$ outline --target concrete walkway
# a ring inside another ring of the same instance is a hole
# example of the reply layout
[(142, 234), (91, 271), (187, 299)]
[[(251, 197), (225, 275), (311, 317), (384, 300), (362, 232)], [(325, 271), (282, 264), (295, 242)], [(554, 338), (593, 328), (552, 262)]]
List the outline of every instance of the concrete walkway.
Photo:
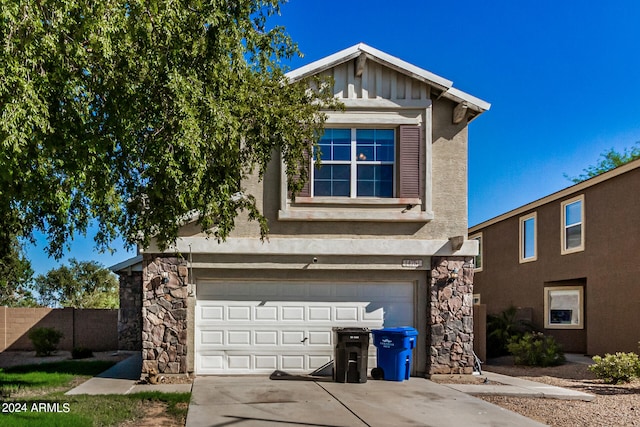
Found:
[[(265, 376), (209, 376), (197, 377), (192, 384), (137, 385), (141, 370), (141, 353), (135, 353), (108, 370), (67, 392), (66, 395), (85, 394), (128, 394), (144, 391), (179, 392), (192, 392), (186, 425), (192, 427), (240, 425), (244, 427), (296, 425), (313, 426), (413, 426), (417, 425), (444, 426), (456, 425), (534, 427), (542, 424), (474, 397), (478, 395), (497, 395), (591, 401), (595, 396), (580, 392), (485, 371), (482, 376), (488, 381), (478, 384), (438, 384), (420, 377), (401, 382), (369, 380), (366, 384), (345, 384), (328, 381), (299, 381), (271, 380)], [(583, 357), (572, 357), (571, 363), (590, 363), (590, 359)]]
[(87, 394), (90, 395), (113, 394), (130, 394), (145, 391), (178, 392), (190, 392), (193, 384), (174, 384), (142, 385), (136, 383), (140, 380), (141, 374), (142, 359), (140, 352), (136, 352), (130, 357), (118, 363), (102, 373), (65, 393), (67, 395)]
[(592, 401), (596, 396), (578, 391), (526, 380), (485, 371), (482, 376), (488, 380), (487, 383), (473, 384), (441, 384), (454, 389), (472, 395), (487, 395), (510, 396), (541, 398), (550, 398), (568, 400), (573, 400)]

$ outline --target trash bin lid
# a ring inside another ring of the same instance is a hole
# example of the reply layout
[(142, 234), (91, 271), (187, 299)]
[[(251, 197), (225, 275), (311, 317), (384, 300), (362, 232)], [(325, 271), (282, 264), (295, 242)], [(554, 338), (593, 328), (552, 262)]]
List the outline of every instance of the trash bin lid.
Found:
[(371, 331), (374, 335), (381, 334), (393, 334), (405, 336), (417, 336), (418, 332), (415, 328), (406, 326), (400, 326), (402, 327), (385, 328)]
[(331, 329), (335, 332), (354, 333), (369, 333), (371, 329), (364, 327), (334, 327)]

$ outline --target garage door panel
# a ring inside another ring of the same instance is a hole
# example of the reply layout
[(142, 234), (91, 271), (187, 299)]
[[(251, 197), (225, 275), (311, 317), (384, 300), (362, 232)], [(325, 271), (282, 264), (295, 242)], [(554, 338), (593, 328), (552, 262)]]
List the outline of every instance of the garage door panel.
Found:
[[(333, 327), (366, 327), (374, 329), (386, 326), (413, 325), (413, 284), (408, 282), (402, 283), (368, 284), (356, 283), (266, 283), (213, 283), (198, 283), (197, 288), (195, 345), (196, 349), (196, 374), (268, 374), (277, 369), (293, 372), (311, 372), (333, 359)], [(375, 365), (375, 347), (371, 345), (369, 351), (369, 362), (371, 367)]]
[(255, 355), (255, 370), (261, 371), (262, 370), (266, 370), (270, 372), (277, 369), (278, 365), (278, 357), (275, 355)]
[(309, 307), (308, 310), (309, 315), (308, 316), (308, 320), (312, 322), (330, 322), (332, 319), (332, 307), (328, 306), (318, 306), (316, 307)]
[(225, 335), (224, 331), (218, 330), (211, 331), (207, 330), (200, 330), (200, 343), (203, 345), (225, 345), (224, 336)]
[(227, 337), (226, 344), (233, 346), (234, 345), (251, 345), (251, 330), (234, 330), (227, 332)]
[(254, 343), (256, 346), (265, 345), (278, 345), (278, 335), (279, 335), (277, 330), (272, 330), (268, 331), (254, 331)]
[(301, 347), (305, 345), (305, 331), (282, 331), (281, 333), (282, 341), (282, 345), (288, 346), (291, 345)]
[(239, 306), (237, 307), (228, 307), (227, 312), (227, 319), (231, 321), (251, 321), (251, 308), (246, 306)]
[(335, 321), (355, 321), (359, 320), (358, 312), (360, 311), (358, 307), (335, 307)]
[(249, 371), (252, 367), (251, 360), (252, 358), (250, 354), (228, 354), (228, 366), (230, 370)]
[(305, 370), (305, 360), (306, 359), (304, 355), (286, 355), (281, 357), (282, 363), (282, 368), (285, 370)]
[(283, 306), (281, 309), (281, 320), (286, 321), (305, 321), (305, 315), (306, 309), (302, 306), (290, 306), (292, 307)]
[(219, 320), (224, 320), (225, 307), (221, 306), (202, 306), (199, 314), (202, 320), (210, 320), (214, 321)]
[(308, 332), (308, 346), (322, 346), (331, 345), (332, 341), (332, 331), (318, 331), (314, 332)]
[(255, 314), (254, 319), (257, 321), (274, 321), (278, 320), (278, 307), (274, 306), (260, 306), (255, 308)]

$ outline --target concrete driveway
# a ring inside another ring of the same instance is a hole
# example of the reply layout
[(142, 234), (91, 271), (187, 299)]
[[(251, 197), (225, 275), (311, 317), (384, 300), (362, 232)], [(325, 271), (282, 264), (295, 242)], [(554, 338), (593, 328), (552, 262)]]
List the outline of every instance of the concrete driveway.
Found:
[(192, 397), (186, 423), (186, 427), (259, 426), (395, 426), (511, 426), (541, 426), (541, 424), (515, 413), (500, 408), (456, 390), (421, 378), (412, 378), (405, 382), (369, 381), (364, 384), (346, 384), (330, 382), (275, 380), (260, 376), (213, 376), (196, 378), (192, 390)]

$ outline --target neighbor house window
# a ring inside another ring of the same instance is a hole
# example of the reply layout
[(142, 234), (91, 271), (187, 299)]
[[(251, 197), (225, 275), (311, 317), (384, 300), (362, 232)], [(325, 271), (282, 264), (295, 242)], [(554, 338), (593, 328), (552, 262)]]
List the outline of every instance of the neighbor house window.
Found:
[(474, 257), (474, 270), (477, 272), (482, 271), (483, 263), (483, 244), (482, 233), (478, 233), (473, 235), (468, 238), (471, 240), (477, 240), (478, 242), (479, 250), (478, 255)]
[(319, 142), (319, 149), (314, 156), (314, 163), (319, 159), (321, 163), (320, 167), (313, 168), (313, 197), (365, 197), (388, 198), (394, 197), (395, 155), (395, 129), (346, 129), (328, 128)]
[(545, 314), (544, 327), (548, 329), (583, 329), (584, 322), (583, 315), (583, 286), (564, 286), (560, 287), (544, 287), (544, 308)]
[(584, 250), (584, 235), (585, 231), (584, 222), (584, 196), (581, 196), (562, 202), (562, 242), (561, 253), (566, 254)]
[(519, 253), (519, 260), (521, 263), (533, 261), (537, 260), (537, 215), (535, 212), (529, 215), (521, 217), (519, 222), (520, 226), (519, 243), (520, 248)]

